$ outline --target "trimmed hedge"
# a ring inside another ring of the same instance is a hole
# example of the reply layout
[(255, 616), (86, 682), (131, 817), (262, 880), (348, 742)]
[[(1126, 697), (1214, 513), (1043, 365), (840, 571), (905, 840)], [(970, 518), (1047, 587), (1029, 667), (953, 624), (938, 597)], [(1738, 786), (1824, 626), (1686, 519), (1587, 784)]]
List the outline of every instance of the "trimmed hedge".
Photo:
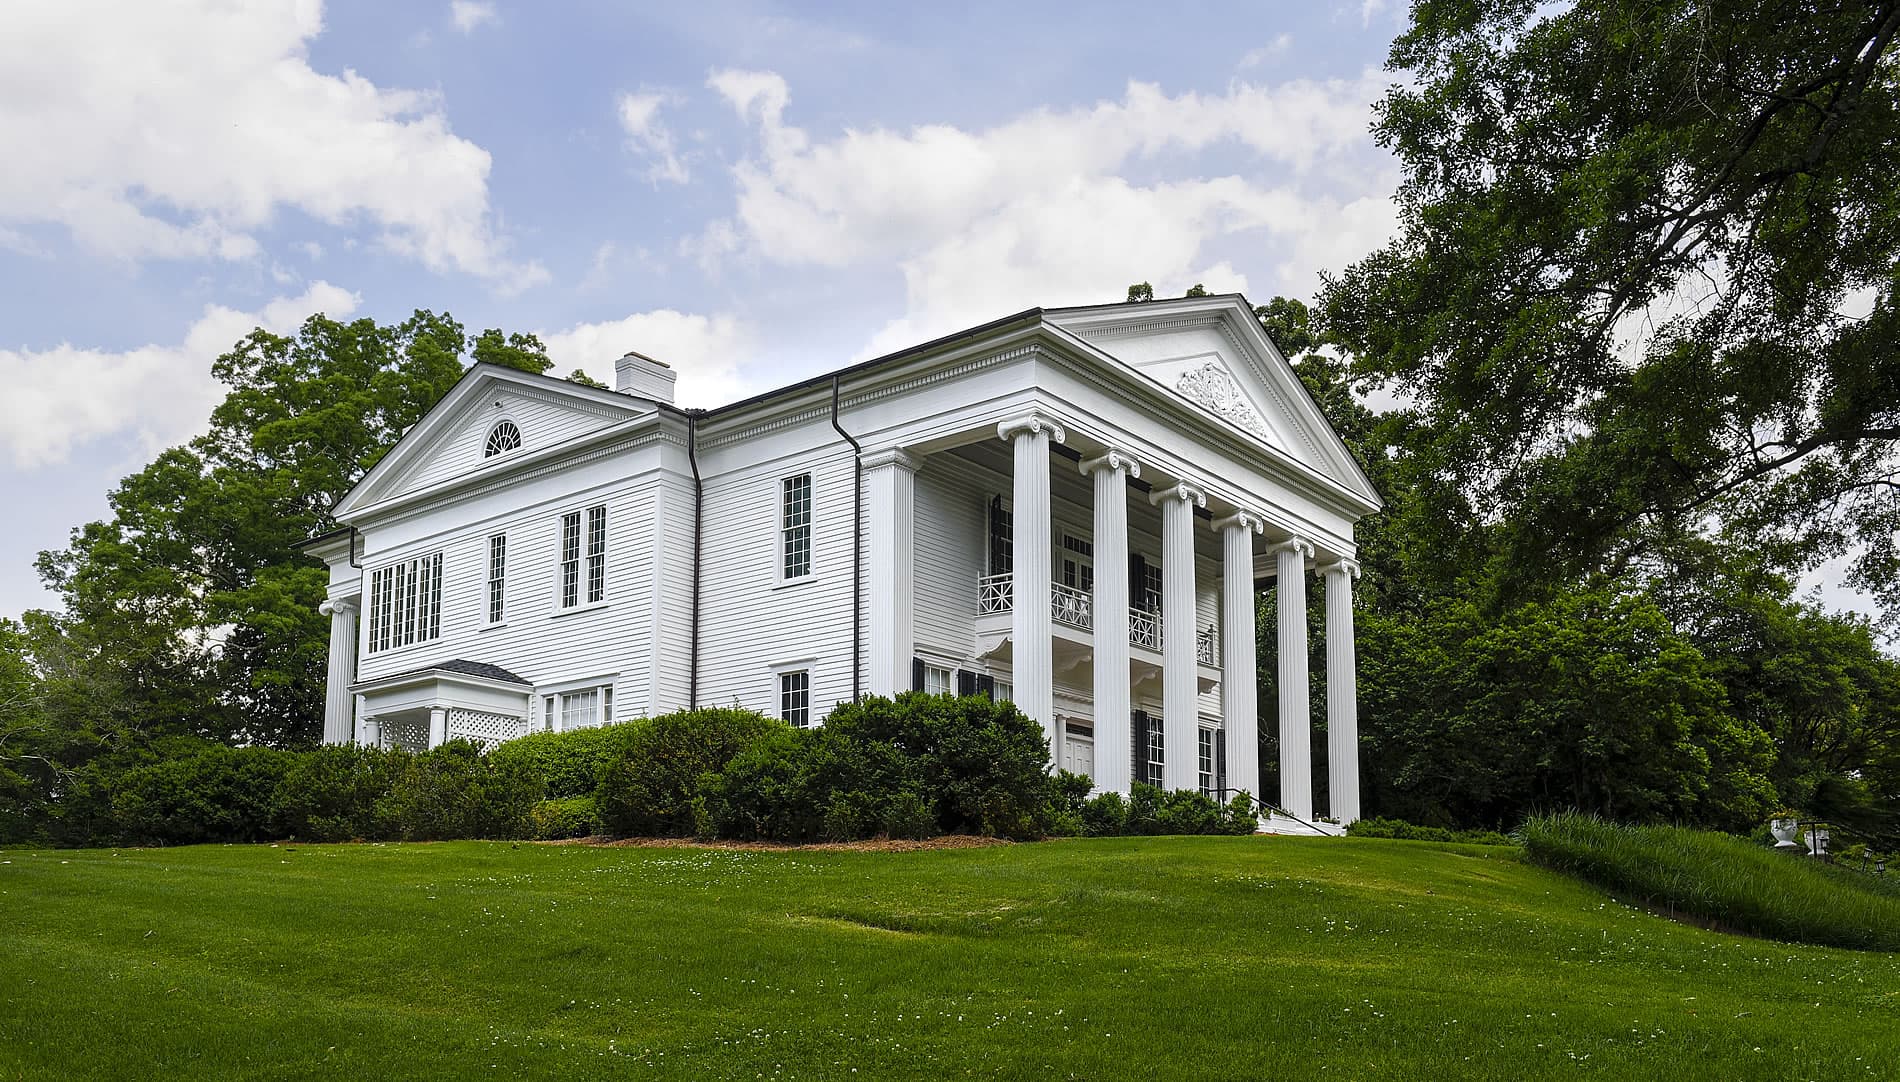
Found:
[(806, 841), (971, 833), (1022, 839), (1069, 835), (1250, 833), (1258, 824), (1242, 798), (1225, 807), (1193, 791), (1169, 792), (1138, 784), (1130, 800), (1111, 793), (1090, 798), (1090, 779), (1048, 770), (1049, 750), (1041, 726), (1009, 704), (982, 696), (960, 697), (909, 693), (839, 706), (821, 727), (796, 731), (782, 722), (735, 708), (699, 709), (568, 733), (534, 733), (484, 752), (477, 744), (457, 740), (423, 753), (359, 746), (334, 746), (296, 752), (185, 741), (96, 764), (73, 776), (58, 816), (44, 827), (46, 837), (66, 845), (167, 845), (209, 842), (575, 838), (605, 833)]
[(1710, 922), (1723, 929), (1794, 942), (1883, 951), (1900, 951), (1900, 900), (1871, 879), (1826, 866), (1812, 858), (1778, 852), (1738, 837), (1677, 827), (1621, 825), (1577, 812), (1531, 818), (1523, 828), (1527, 855), (1533, 863), (1574, 876), (1631, 901)]
[(1347, 829), (1348, 836), (1402, 840), (1514, 846), (1518, 843), (1509, 836), (1496, 831), (1481, 829), (1455, 829), (1417, 825), (1400, 819), (1378, 817), (1354, 821)]

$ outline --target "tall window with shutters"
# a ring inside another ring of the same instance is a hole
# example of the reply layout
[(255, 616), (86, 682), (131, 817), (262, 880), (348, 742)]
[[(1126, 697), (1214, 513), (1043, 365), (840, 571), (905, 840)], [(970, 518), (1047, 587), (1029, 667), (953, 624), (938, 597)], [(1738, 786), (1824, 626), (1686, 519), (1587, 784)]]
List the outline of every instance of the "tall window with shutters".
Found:
[(1010, 574), (1013, 570), (1013, 516), (1011, 507), (998, 494), (990, 502), (988, 512), (987, 574), (992, 575)]
[(1200, 793), (1207, 796), (1213, 796), (1217, 787), (1216, 762), (1216, 749), (1218, 736), (1217, 731), (1202, 727), (1198, 732), (1198, 780)]
[(781, 492), (781, 578), (788, 581), (809, 577), (812, 572), (812, 476), (807, 473), (783, 478)]

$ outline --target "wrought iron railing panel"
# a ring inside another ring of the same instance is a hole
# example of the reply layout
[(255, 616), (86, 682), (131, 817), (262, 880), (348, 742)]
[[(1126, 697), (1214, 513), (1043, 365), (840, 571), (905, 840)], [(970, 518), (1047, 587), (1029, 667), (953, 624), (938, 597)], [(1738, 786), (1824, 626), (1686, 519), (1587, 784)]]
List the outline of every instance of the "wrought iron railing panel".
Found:
[(1157, 651), (1162, 648), (1162, 619), (1160, 614), (1132, 608), (1129, 615), (1129, 638), (1131, 645)]

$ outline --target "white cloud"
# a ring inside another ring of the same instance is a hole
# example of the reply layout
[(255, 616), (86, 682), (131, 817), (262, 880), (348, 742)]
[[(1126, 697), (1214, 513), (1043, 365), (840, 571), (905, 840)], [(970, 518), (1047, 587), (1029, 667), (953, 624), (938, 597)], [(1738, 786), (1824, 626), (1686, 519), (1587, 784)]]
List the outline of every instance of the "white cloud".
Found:
[(64, 461), (76, 445), (107, 436), (133, 432), (148, 454), (203, 431), (210, 410), (226, 391), (211, 373), (212, 362), (258, 325), (276, 333), (289, 333), (316, 311), (341, 319), (356, 311), (358, 296), (321, 280), (297, 297), (279, 297), (253, 313), (209, 305), (176, 345), (149, 345), (122, 352), (82, 349), (66, 343), (43, 351), (0, 349), (0, 385), (8, 389), (0, 399), (0, 448), (15, 470), (28, 470)]
[(639, 93), (624, 93), (618, 98), (617, 112), (620, 124), (628, 139), (630, 147), (650, 158), (653, 163), (647, 174), (649, 179), (685, 183), (690, 175), (685, 161), (677, 151), (671, 131), (659, 120), (658, 113), (668, 96), (658, 93), (643, 92)]
[(465, 34), (471, 33), (482, 25), (498, 22), (498, 14), (495, 4), (486, 0), (452, 0), (450, 7), (452, 20), (457, 30)]
[(512, 261), (496, 231), (487, 186), (491, 157), (480, 147), (453, 134), (439, 99), (429, 93), (380, 87), (353, 71), (321, 74), (308, 63), (307, 43), (323, 29), (320, 0), (253, 6), (200, 0), (171, 4), (114, 4), (98, 0), (39, 0), (11, 13), (0, 47), (0, 144), (9, 147), (7, 167), (0, 171), (0, 225), (56, 223), (89, 249), (117, 258), (249, 259), (260, 253), (255, 234), (282, 209), (294, 209), (336, 227), (372, 225), (383, 244), (436, 270), (474, 273), (508, 289), (545, 279), (540, 265)]
[(564, 375), (578, 367), (610, 387), (615, 383), (614, 360), (631, 349), (671, 365), (677, 374), (676, 394), (679, 405), (709, 407), (736, 400), (759, 388), (747, 373), (746, 359), (756, 350), (756, 339), (748, 326), (729, 314), (703, 315), (662, 308), (609, 321), (580, 324), (560, 332), (538, 332), (554, 364), (551, 374)]
[[(785, 81), (771, 72), (723, 71), (708, 83), (758, 130), (758, 152), (734, 167), (738, 203), (733, 217), (710, 226), (692, 245), (703, 261), (738, 253), (782, 264), (833, 267), (899, 265), (905, 277), (908, 311), (874, 338), (864, 352), (876, 354), (1025, 307), (1117, 299), (1129, 281), (1151, 280), (1160, 292), (1178, 292), (1197, 281), (1245, 284), (1248, 279), (1206, 253), (1211, 245), (1252, 230), (1274, 245), (1260, 255), (1277, 272), (1259, 288), (1306, 293), (1320, 268), (1336, 268), (1384, 240), (1392, 223), (1390, 164), (1368, 137), (1369, 105), (1384, 89), (1384, 78), (1372, 70), (1353, 80), (1297, 80), (1266, 86), (1235, 82), (1223, 94), (1168, 94), (1152, 84), (1131, 83), (1121, 99), (1070, 110), (1039, 109), (984, 131), (930, 124), (905, 131), (851, 130), (822, 142), (784, 121), (790, 97)], [(1206, 154), (1239, 155), (1249, 175), (1207, 175)]]
[(1293, 40), (1289, 33), (1281, 33), (1266, 45), (1252, 49), (1243, 56), (1238, 66), (1243, 70), (1257, 67), (1290, 51)]

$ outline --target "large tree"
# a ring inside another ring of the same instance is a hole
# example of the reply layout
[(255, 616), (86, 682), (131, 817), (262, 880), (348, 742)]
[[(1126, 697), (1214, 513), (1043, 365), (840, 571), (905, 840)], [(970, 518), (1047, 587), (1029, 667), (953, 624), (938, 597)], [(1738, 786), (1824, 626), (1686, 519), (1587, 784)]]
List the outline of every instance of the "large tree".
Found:
[(349, 488), (477, 360), (541, 373), (550, 366), (538, 339), (491, 330), (472, 337), (450, 316), (420, 311), (396, 325), (312, 315), (292, 337), (255, 330), (214, 362), (213, 371), (230, 389), (204, 436), (166, 452), (111, 493), (112, 518), (76, 529), (66, 549), (40, 554), (41, 576), (64, 598), (64, 611), (35, 619), (37, 651), (59, 659), (92, 708), (149, 735), (186, 732), (222, 740), (297, 745), (316, 738), (324, 687), (328, 622), (315, 612), (328, 582), (322, 565), (293, 551), (293, 544), (334, 525), (329, 511)]
[(1793, 572), (1851, 553), (1851, 581), (1900, 602), (1900, 257), (1900, 0), (1850, 4), (1756, 0), (1590, 0), (1556, 8), (1526, 0), (1420, 0), (1387, 65), (1405, 77), (1379, 105), (1374, 133), (1403, 166), (1398, 237), (1324, 286), (1324, 323), (1366, 377), (1389, 386), (1408, 406), (1410, 473), (1436, 516), (1486, 529), (1449, 531), (1442, 540), (1485, 543), (1437, 563), (1447, 569), (1489, 564), (1494, 606), (1588, 573), (1648, 569), (1677, 537), (1725, 535)]

